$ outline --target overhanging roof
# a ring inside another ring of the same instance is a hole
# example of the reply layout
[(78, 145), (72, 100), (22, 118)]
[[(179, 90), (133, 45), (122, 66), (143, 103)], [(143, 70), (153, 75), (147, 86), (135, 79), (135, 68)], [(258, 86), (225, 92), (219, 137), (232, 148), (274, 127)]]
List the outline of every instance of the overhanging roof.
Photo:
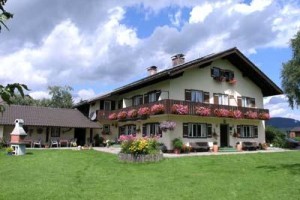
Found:
[(14, 125), (15, 119), (24, 119), (24, 125), (35, 126), (61, 127), (72, 128), (100, 128), (99, 124), (91, 121), (84, 116), (79, 110), (75, 109), (67, 109), (57, 108), (41, 107), (29, 106), (13, 105), (9, 105), (11, 106), (6, 105), (4, 113), (1, 115), (0, 113), (0, 125)]
[(126, 93), (140, 88), (146, 86), (163, 81), (169, 79), (175, 78), (181, 74), (186, 70), (195, 67), (203, 68), (208, 66), (214, 61), (218, 59), (226, 59), (230, 62), (242, 72), (243, 76), (247, 77), (254, 82), (257, 86), (261, 88), (262, 93), (264, 97), (276, 95), (283, 94), (283, 91), (271, 80), (257, 67), (244, 55), (235, 47), (215, 54), (211, 54), (174, 67), (144, 78), (119, 88), (109, 93), (91, 99), (87, 102), (92, 102), (97, 100), (106, 98), (114, 95), (118, 95)]

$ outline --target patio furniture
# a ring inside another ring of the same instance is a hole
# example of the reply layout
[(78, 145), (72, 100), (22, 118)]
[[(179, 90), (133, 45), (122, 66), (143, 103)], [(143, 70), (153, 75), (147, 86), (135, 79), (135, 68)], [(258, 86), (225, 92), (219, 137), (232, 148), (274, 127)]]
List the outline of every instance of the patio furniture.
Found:
[(32, 147), (33, 148), (35, 148), (35, 146), (39, 146), (41, 149), (41, 139), (38, 140), (34, 141), (33, 140)]
[(192, 147), (192, 151), (209, 151), (210, 147), (208, 146), (208, 142), (192, 142), (188, 144)]
[(63, 144), (63, 146), (66, 145), (64, 146), (69, 147), (69, 140), (65, 139), (61, 139), (59, 142), (60, 147), (62, 147)]
[(246, 150), (250, 151), (251, 150), (257, 150), (258, 148), (258, 146), (256, 142), (242, 142), (242, 150)]
[(24, 142), (26, 146), (32, 147), (33, 143), (33, 140), (31, 139), (25, 139)]
[(73, 138), (72, 140), (71, 138), (69, 145), (70, 143), (70, 147), (76, 147), (77, 145), (77, 138)]
[(51, 149), (53, 145), (56, 145), (56, 147), (59, 147), (59, 140), (57, 139), (51, 139), (50, 142), (50, 147)]

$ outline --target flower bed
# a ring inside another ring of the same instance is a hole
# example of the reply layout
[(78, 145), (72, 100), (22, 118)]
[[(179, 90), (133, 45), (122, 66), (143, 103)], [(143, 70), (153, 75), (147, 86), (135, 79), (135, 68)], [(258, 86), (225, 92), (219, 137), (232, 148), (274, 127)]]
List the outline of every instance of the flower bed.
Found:
[(184, 115), (188, 114), (188, 106), (186, 105), (177, 104), (173, 104), (172, 109), (171, 107), (171, 112), (174, 114)]
[(165, 111), (165, 106), (162, 104), (154, 104), (151, 108), (151, 113), (155, 115), (158, 114), (163, 114)]
[(156, 137), (150, 138), (149, 137), (137, 138), (131, 135), (121, 135), (119, 139), (121, 142), (121, 151), (119, 154), (119, 159), (123, 161), (132, 162), (156, 162), (162, 159), (162, 155), (160, 154), (159, 145), (159, 144)]
[(211, 113), (211, 109), (209, 108), (204, 107), (200, 106), (197, 106), (196, 109), (196, 114), (202, 116), (209, 116)]

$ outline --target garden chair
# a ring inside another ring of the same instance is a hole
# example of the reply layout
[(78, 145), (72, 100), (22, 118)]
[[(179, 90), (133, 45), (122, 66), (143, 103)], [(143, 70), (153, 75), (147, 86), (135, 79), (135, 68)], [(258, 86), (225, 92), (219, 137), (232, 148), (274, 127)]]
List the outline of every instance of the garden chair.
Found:
[(53, 145), (56, 145), (56, 147), (59, 147), (59, 143), (58, 139), (51, 139), (50, 143), (50, 147), (51, 149)]
[(33, 141), (32, 146), (34, 148), (36, 145), (40, 147), (41, 149), (41, 139), (35, 141)]
[(70, 147), (76, 147), (77, 145), (77, 138), (74, 138), (70, 140)]

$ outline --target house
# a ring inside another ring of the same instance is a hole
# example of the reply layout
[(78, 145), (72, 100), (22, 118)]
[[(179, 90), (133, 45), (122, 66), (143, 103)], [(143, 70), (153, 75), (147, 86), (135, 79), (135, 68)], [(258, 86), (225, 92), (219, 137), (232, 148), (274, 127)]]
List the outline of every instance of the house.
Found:
[(84, 145), (90, 142), (93, 137), (93, 134), (100, 134), (100, 127), (99, 123), (91, 121), (82, 114), (79, 110), (75, 109), (63, 109), (59, 108), (39, 107), (32, 106), (10, 105), (11, 106), (5, 105), (5, 111), (0, 117), (0, 138), (4, 138), (8, 142), (10, 138), (10, 134), (15, 126), (14, 123), (16, 119), (24, 119), (24, 128), (27, 134), (26, 140), (31, 142), (41, 140), (42, 145), (48, 144), (52, 138), (59, 139), (68, 142), (73, 138), (77, 138), (77, 145)]
[[(154, 135), (159, 136), (159, 141), (165, 144), (169, 150), (173, 148), (171, 141), (175, 138), (181, 138), (184, 143), (197, 142), (217, 142), (219, 146), (235, 146), (238, 141), (265, 143), (265, 127), (264, 120), (269, 119), (269, 111), (263, 108), (263, 97), (282, 94), (282, 90), (275, 84), (244, 55), (236, 47), (227, 50), (186, 62), (183, 54), (179, 54), (172, 57), (172, 66), (165, 70), (158, 72), (157, 66), (148, 67), (149, 76), (124, 86), (104, 95), (88, 100), (76, 107), (87, 115), (93, 116), (97, 113), (97, 119), (103, 128), (101, 132), (112, 139), (116, 139), (122, 134), (135, 134), (139, 137)], [(176, 123), (174, 130), (169, 126), (170, 122), (174, 125)], [(164, 127), (160, 128), (162, 122)]]
[(291, 138), (300, 137), (300, 127), (296, 127), (292, 128), (289, 132), (289, 137)]

